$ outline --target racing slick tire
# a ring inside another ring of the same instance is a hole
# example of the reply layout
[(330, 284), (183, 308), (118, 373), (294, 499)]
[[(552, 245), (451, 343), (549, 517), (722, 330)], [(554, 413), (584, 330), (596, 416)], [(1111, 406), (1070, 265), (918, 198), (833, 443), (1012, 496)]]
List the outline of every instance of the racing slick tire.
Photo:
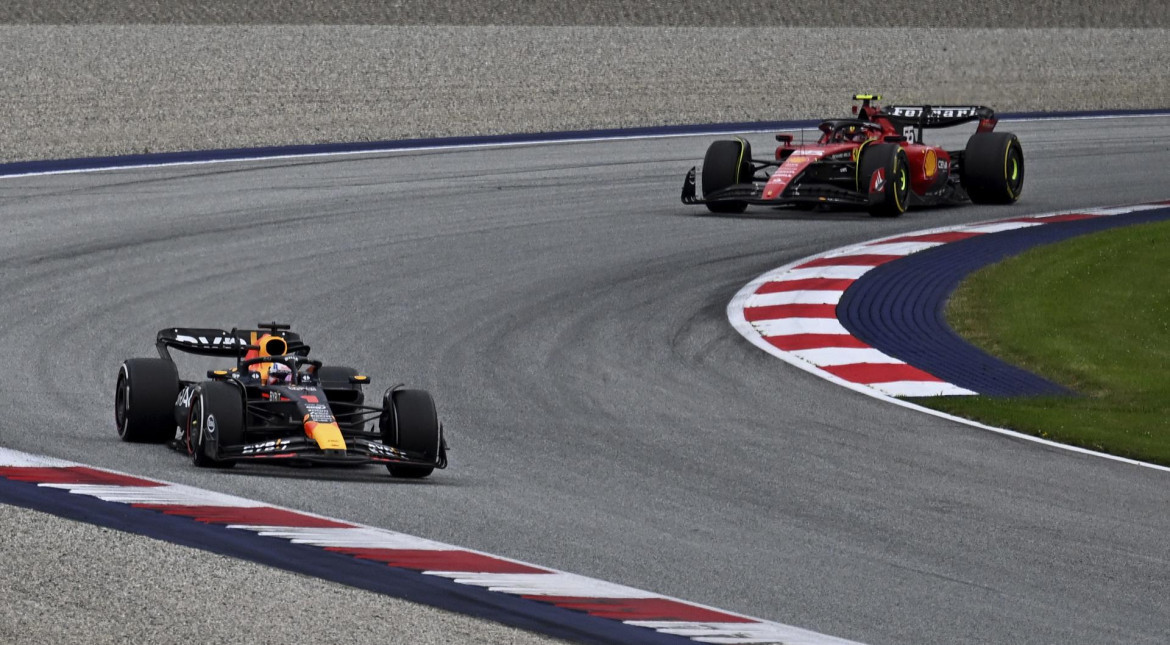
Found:
[(1011, 133), (986, 132), (974, 134), (968, 139), (961, 168), (961, 183), (974, 204), (1010, 204), (1016, 202), (1022, 192), (1024, 177), (1024, 161), (1022, 147), (1017, 137)]
[(880, 171), (884, 172), (880, 189), (880, 198), (874, 201), (871, 193), (871, 202), (868, 209), (870, 215), (876, 217), (897, 217), (903, 214), (907, 207), (910, 190), (909, 165), (905, 151), (897, 143), (882, 143), (864, 147), (858, 162), (857, 189), (864, 195), (869, 194), (874, 174)]
[(120, 367), (115, 392), (115, 416), (117, 432), (123, 441), (136, 442), (163, 443), (175, 436), (174, 408), (180, 389), (180, 383), (176, 366), (172, 362), (159, 358), (139, 358), (126, 360)]
[(209, 382), (202, 385), (198, 395), (191, 401), (186, 438), (186, 445), (193, 464), (201, 468), (226, 468), (234, 466), (236, 462), (217, 459), (219, 445), (239, 445), (243, 443), (245, 404), (241, 388), (225, 382)]
[[(720, 140), (712, 143), (705, 154), (702, 170), (702, 187), (704, 200), (715, 192), (742, 182), (752, 181), (751, 146), (746, 140), (738, 139), (732, 140)], [(706, 203), (707, 210), (714, 213), (742, 213), (747, 209), (747, 202), (729, 200)]]
[[(425, 459), (437, 462), (442, 441), (441, 428), (433, 398), (424, 390), (394, 390), (387, 394), (380, 423), (383, 442), (402, 450), (417, 454), (421, 453)], [(433, 472), (435, 466), (406, 464), (386, 464), (392, 476), (406, 478), (425, 478)]]

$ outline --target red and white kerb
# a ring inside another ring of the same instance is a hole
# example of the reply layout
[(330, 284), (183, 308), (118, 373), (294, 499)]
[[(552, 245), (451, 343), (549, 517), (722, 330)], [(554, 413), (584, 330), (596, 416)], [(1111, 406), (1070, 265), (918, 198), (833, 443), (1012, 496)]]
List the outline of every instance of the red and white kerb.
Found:
[(774, 622), (757, 619), (641, 590), (392, 531), (273, 506), (247, 499), (0, 448), (0, 477), (60, 489), (112, 503), (147, 509), (200, 522), (293, 542), (450, 580), (457, 584), (468, 585), (553, 605), (703, 643), (770, 643), (792, 645), (859, 645), (848, 641)]
[(727, 314), (732, 325), (753, 344), (790, 363), (833, 381), (895, 397), (970, 395), (977, 393), (948, 382), (873, 348), (852, 335), (837, 318), (837, 306), (845, 291), (866, 273), (878, 266), (926, 249), (976, 236), (1045, 224), (1164, 208), (1165, 204), (1142, 205), (1030, 216), (976, 224), (933, 229), (885, 238), (829, 251), (767, 272), (741, 289), (728, 305)]

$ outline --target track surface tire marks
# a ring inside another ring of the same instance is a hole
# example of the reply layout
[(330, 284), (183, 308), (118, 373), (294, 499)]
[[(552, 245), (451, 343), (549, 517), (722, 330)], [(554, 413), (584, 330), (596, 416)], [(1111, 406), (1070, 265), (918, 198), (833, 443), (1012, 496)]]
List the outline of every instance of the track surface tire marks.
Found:
[[(1167, 199), (1152, 169), (1167, 167), (1164, 118), (1014, 125), (1030, 159), (1028, 197), (1014, 209), (971, 208), (917, 212), (889, 222), (851, 214), (708, 217), (676, 203), (682, 171), (701, 155), (706, 139), (688, 139), (292, 161), (22, 179), (0, 183), (5, 224), (0, 331), (14, 379), (1, 395), (8, 413), (0, 437), (6, 446), (207, 488), (453, 543), (869, 643), (1160, 642), (1169, 629), (1164, 537), (1170, 529), (1162, 475), (1024, 444), (869, 399), (787, 367), (740, 339), (726, 324), (725, 304), (745, 282), (769, 269), (823, 250), (905, 231), (1055, 210)], [(149, 355), (155, 329), (174, 324), (244, 324), (270, 318), (290, 319), (326, 361), (360, 366), (382, 386), (399, 381), (434, 391), (452, 439), (452, 467), (424, 484), (389, 482), (377, 472), (238, 468), (230, 473), (198, 472), (162, 447), (122, 445), (115, 439), (109, 412), (114, 370), (126, 356)]]

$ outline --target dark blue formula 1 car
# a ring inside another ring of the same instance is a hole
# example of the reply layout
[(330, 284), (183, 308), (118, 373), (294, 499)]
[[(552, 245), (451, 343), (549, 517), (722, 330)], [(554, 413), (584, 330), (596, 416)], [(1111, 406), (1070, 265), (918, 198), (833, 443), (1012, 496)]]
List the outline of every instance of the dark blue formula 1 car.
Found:
[[(258, 329), (169, 328), (158, 331), (156, 345), (160, 357), (127, 359), (119, 368), (115, 396), (115, 417), (119, 436), (125, 441), (166, 443), (187, 454), (197, 467), (229, 467), (243, 461), (297, 464), (359, 465), (380, 462), (396, 477), (421, 478), (447, 466), (447, 446), (432, 396), (428, 392), (395, 386), (386, 390), (379, 406), (366, 405), (364, 388), (371, 380), (353, 368), (327, 365), (308, 357), (310, 349), (288, 325), (272, 323), (258, 325)], [(208, 371), (205, 380), (182, 380), (170, 349), (192, 354), (235, 359), (233, 365)]]

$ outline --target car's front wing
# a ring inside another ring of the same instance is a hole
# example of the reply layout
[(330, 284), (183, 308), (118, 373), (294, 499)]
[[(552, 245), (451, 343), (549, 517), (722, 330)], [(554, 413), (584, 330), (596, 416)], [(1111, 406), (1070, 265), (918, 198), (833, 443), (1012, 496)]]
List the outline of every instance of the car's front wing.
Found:
[(431, 466), (442, 469), (446, 467), (445, 450), (441, 450), (439, 460), (429, 460), (378, 441), (361, 438), (345, 437), (346, 448), (342, 450), (323, 450), (312, 440), (307, 437), (291, 436), (233, 446), (220, 446), (216, 459), (223, 461), (279, 461), (336, 465), (360, 465), (374, 463)]
[(761, 184), (749, 183), (736, 184), (711, 193), (702, 198), (697, 196), (696, 185), (696, 168), (692, 167), (685, 178), (681, 196), (682, 204), (703, 204), (734, 201), (748, 204), (777, 207), (802, 204), (823, 204), (837, 206), (866, 207), (871, 203), (868, 195), (834, 186), (830, 184), (801, 182), (791, 185), (779, 197), (764, 199)]

